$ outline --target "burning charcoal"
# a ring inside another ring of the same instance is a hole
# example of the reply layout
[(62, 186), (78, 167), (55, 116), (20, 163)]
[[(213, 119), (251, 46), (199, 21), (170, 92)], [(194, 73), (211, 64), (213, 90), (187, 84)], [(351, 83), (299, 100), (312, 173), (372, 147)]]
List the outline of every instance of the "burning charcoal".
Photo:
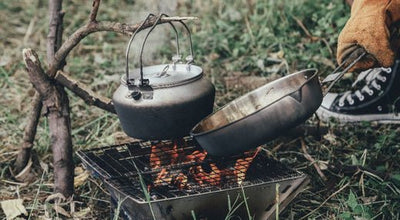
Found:
[(173, 182), (173, 183), (176, 187), (180, 189), (184, 189), (187, 185), (188, 179), (188, 177), (182, 173), (179, 173), (175, 178)]
[(215, 164), (210, 164), (211, 172), (206, 172), (200, 165), (191, 167), (189, 171), (197, 182), (201, 185), (203, 185), (208, 184), (212, 186), (216, 186), (220, 184), (221, 178), (220, 172), (221, 174), (221, 172)]
[(204, 151), (202, 152), (198, 150), (195, 151), (191, 154), (186, 156), (184, 163), (185, 162), (196, 162), (200, 163), (203, 162), (207, 155), (207, 152)]
[(159, 154), (157, 154), (157, 147), (158, 146), (154, 145), (151, 147), (150, 162), (150, 166), (152, 169), (156, 169), (161, 167), (161, 160)]
[(172, 178), (169, 172), (164, 168), (163, 168), (157, 176), (156, 180), (154, 182), (154, 186), (165, 185), (167, 185), (171, 183), (172, 182)]

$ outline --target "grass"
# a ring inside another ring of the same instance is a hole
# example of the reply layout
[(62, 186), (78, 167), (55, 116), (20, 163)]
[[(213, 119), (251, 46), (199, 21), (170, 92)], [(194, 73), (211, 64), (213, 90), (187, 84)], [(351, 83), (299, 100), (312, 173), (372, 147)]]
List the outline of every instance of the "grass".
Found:
[[(176, 15), (191, 15), (200, 17), (199, 21), (188, 24), (192, 31), (196, 60), (217, 88), (216, 108), (252, 89), (250, 85), (257, 83), (252, 81), (238, 85), (227, 83), (229, 78), (247, 79), (251, 77), (260, 80), (276, 78), (304, 68), (317, 68), (323, 77), (335, 66), (335, 52), (337, 37), (349, 15), (349, 8), (340, 0), (247, 0), (208, 1), (178, 0)], [(340, 127), (334, 123), (329, 123), (326, 135), (305, 134), (304, 139), (308, 147), (308, 152), (316, 161), (330, 181), (325, 183), (302, 153), (300, 142), (296, 137), (280, 138), (268, 144), (268, 150), (281, 146), (270, 155), (292, 167), (308, 174), (311, 182), (306, 190), (297, 197), (280, 215), (280, 219), (361, 219), (399, 219), (400, 201), (400, 127), (392, 125), (377, 125), (365, 123), (355, 126)], [(31, 97), (34, 91), (25, 72), (21, 56), (21, 48), (30, 47), (37, 50), (45, 65), (45, 41), (48, 27), (47, 14), (47, 0), (30, 1), (0, 1), (0, 91), (2, 95), (0, 99), (0, 200), (12, 199), (19, 195), (24, 199), (24, 204), (33, 220), (48, 213), (45, 199), (52, 194), (53, 179), (47, 120), (43, 117), (40, 122), (35, 142), (34, 167), (32, 174), (36, 176), (29, 185), (20, 185), (11, 182), (8, 169), (19, 148)], [(110, 97), (118, 85), (119, 76), (123, 70), (123, 59), (127, 38), (113, 33), (97, 33), (84, 40), (69, 56), (65, 70), (100, 94)], [(95, 108), (86, 106), (82, 100), (70, 93), (71, 104), (73, 141), (75, 150), (91, 148), (127, 141), (120, 128), (117, 117)], [(76, 212), (87, 209), (86, 218), (97, 219), (109, 217), (109, 196), (100, 180), (89, 178), (76, 187)], [(113, 1), (102, 2), (98, 18), (126, 22), (143, 17), (132, 11), (146, 11), (141, 1)], [(65, 18), (64, 39), (87, 20), (90, 3), (74, 0), (64, 2)], [(159, 47), (148, 64), (167, 62), (174, 50), (172, 32), (165, 46)], [(344, 172), (330, 167), (337, 164), (348, 165), (362, 165), (370, 170)], [(39, 163), (49, 164), (49, 172), (43, 173)], [(187, 51), (187, 40), (182, 40), (182, 51)], [(34, 31), (27, 34), (27, 27), (33, 22)], [(76, 166), (81, 167), (79, 160), (75, 158)], [(0, 210), (0, 219), (4, 214)]]

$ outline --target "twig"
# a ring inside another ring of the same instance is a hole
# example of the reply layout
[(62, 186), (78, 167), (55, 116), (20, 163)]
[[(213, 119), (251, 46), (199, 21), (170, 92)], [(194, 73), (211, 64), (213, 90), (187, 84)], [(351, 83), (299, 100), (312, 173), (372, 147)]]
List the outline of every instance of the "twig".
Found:
[(319, 175), (325, 182), (328, 180), (321, 170), (317, 163), (313, 158), (311, 155), (309, 155), (307, 151), (305, 142), (303, 138), (300, 139), (301, 143), (302, 151), (303, 151), (305, 158), (311, 162)]
[(299, 219), (301, 220), (306, 218), (316, 211), (320, 208), (325, 205), (325, 203), (331, 199), (333, 197), (339, 193), (350, 185), (350, 182), (347, 183), (338, 190), (332, 194), (325, 200), (315, 209), (310, 212), (306, 215)]
[(115, 114), (116, 113), (112, 102), (109, 98), (103, 97), (96, 94), (88, 88), (83, 84), (73, 79), (67, 74), (62, 71), (58, 71), (56, 74), (55, 78), (59, 83), (67, 88), (85, 101), (85, 103), (89, 105), (93, 105), (100, 108), (104, 110)]
[(320, 39), (321, 38), (313, 36), (305, 26), (302, 21), (295, 16), (292, 16), (293, 18), (300, 27), (305, 33), (307, 37), (309, 37), (312, 41), (316, 41)]
[(92, 9), (89, 17), (90, 18), (89, 21), (90, 23), (95, 22), (97, 22), (96, 19), (98, 11), (100, 4), (100, 0), (94, 0), (92, 5)]
[(49, 77), (44, 72), (42, 68), (37, 54), (32, 49), (23, 49), (23, 56), (30, 80), (43, 99), (42, 101), (48, 112), (49, 126), (51, 145), (53, 154), (54, 180), (55, 192), (59, 192), (68, 197), (73, 194), (73, 176), (74, 176), (72, 152), (72, 145), (69, 112), (69, 101), (63, 88), (55, 85), (51, 82)]
[(329, 166), (329, 169), (335, 172), (341, 172), (346, 175), (350, 175), (352, 176), (360, 172), (366, 172), (371, 173), (376, 176), (382, 179), (385, 175), (385, 174), (371, 169), (363, 166), (357, 165), (345, 165), (341, 164), (337, 163), (339, 164), (334, 164)]
[(300, 27), (303, 30), (307, 37), (311, 39), (311, 41), (316, 41), (320, 40), (325, 44), (327, 48), (330, 53), (331, 57), (332, 56), (334, 55), (333, 51), (328, 42), (325, 38), (313, 36), (300, 19), (295, 16), (292, 16), (293, 18)]
[(23, 170), (23, 169), (27, 164), (29, 160), (31, 154), (31, 150), (33, 146), (33, 142), (35, 137), (40, 116), (41, 112), (42, 104), (40, 95), (36, 92), (33, 98), (30, 112), (28, 116), (28, 121), (24, 131), (22, 147), (19, 151), (16, 160), (14, 164), (14, 173), (17, 174)]
[(49, 24), (49, 31), (47, 37), (47, 61), (49, 62), (54, 59), (54, 55), (57, 50), (57, 46), (61, 46), (57, 44), (57, 38), (59, 34), (60, 31), (62, 31), (62, 24), (61, 26), (63, 16), (61, 11), (62, 7), (62, 1), (59, 1), (49, 0), (49, 17), (50, 15)]

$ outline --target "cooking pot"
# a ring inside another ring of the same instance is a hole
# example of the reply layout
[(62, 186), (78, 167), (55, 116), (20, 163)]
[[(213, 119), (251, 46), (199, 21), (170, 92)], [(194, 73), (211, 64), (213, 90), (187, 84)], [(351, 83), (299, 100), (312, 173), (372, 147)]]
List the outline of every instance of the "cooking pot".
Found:
[(319, 107), (325, 94), (331, 89), (334, 83), (338, 80), (356, 63), (367, 53), (363, 52), (341, 72), (336, 72), (347, 63), (348, 59), (332, 72), (322, 83), (332, 82), (323, 95), (320, 82), (318, 78), (317, 70), (313, 69), (305, 70), (291, 74), (267, 84), (240, 97), (229, 103), (197, 124), (192, 130), (191, 134), (201, 147), (205, 149), (210, 155), (219, 156), (225, 156), (235, 154), (255, 148), (275, 138), (290, 129), (306, 121)]
[(190, 31), (184, 22), (181, 23), (188, 33), (190, 45), (190, 55), (185, 58), (185, 63), (182, 61), (179, 48), (178, 34), (173, 24), (169, 23), (173, 28), (176, 34), (177, 54), (173, 58), (173, 62), (169, 64), (156, 65), (143, 67), (142, 57), (146, 41), (148, 37), (162, 17), (167, 15), (163, 14), (157, 17), (156, 21), (150, 29), (144, 39), (141, 47), (140, 58), (140, 68), (130, 71), (128, 62), (131, 43), (138, 32), (149, 18), (154, 17), (151, 13), (133, 34), (128, 44), (126, 52), (126, 74), (121, 77), (121, 84), (113, 95), (113, 103), (124, 132), (129, 136), (140, 139), (153, 140), (161, 140), (182, 137), (188, 134), (193, 126), (206, 116), (212, 112), (215, 94), (215, 88), (206, 78), (201, 67), (194, 65), (194, 58)]

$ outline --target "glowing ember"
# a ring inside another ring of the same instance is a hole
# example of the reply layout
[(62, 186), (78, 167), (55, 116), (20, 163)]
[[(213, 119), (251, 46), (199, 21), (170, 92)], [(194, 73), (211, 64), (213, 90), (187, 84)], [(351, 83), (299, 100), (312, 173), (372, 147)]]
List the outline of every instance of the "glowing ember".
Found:
[(179, 173), (176, 177), (173, 184), (177, 187), (177, 188), (182, 189), (186, 187), (188, 181), (188, 177), (182, 173)]
[(212, 186), (216, 186), (220, 185), (221, 177), (220, 173), (222, 173), (214, 163), (210, 164), (211, 170), (210, 172), (206, 172), (202, 167), (203, 166), (195, 166), (191, 167), (189, 171), (193, 176), (196, 181), (201, 185), (208, 184)]
[(154, 184), (155, 186), (159, 186), (165, 184), (170, 184), (172, 182), (172, 178), (168, 171), (164, 168), (158, 173), (156, 180), (155, 179)]
[(257, 149), (252, 156), (250, 156), (244, 159), (238, 159), (235, 164), (234, 168), (234, 174), (236, 177), (236, 181), (240, 186), (245, 179), (246, 175), (246, 173), (253, 160), (257, 155), (260, 149), (261, 148), (257, 148)]
[[(205, 187), (210, 186), (220, 186), (224, 183), (233, 183), (242, 184), (246, 177), (246, 173), (250, 166), (253, 160), (257, 155), (260, 149), (255, 150), (244, 153), (242, 158), (237, 159), (235, 164), (222, 169), (217, 166), (218, 162), (209, 164), (204, 162), (207, 156), (207, 152), (196, 150), (190, 153), (186, 152), (183, 152), (183, 149), (179, 144), (185, 141), (174, 141), (173, 145), (168, 145), (164, 143), (161, 143), (151, 146), (150, 163), (150, 167), (154, 170), (161, 169), (157, 174), (153, 183), (151, 184), (155, 187), (168, 185), (177, 187), (179, 189), (188, 188), (191, 180), (200, 185)], [(168, 165), (187, 164), (189, 165), (179, 171), (172, 172), (168, 171)], [(193, 162), (197, 165), (190, 166)]]

